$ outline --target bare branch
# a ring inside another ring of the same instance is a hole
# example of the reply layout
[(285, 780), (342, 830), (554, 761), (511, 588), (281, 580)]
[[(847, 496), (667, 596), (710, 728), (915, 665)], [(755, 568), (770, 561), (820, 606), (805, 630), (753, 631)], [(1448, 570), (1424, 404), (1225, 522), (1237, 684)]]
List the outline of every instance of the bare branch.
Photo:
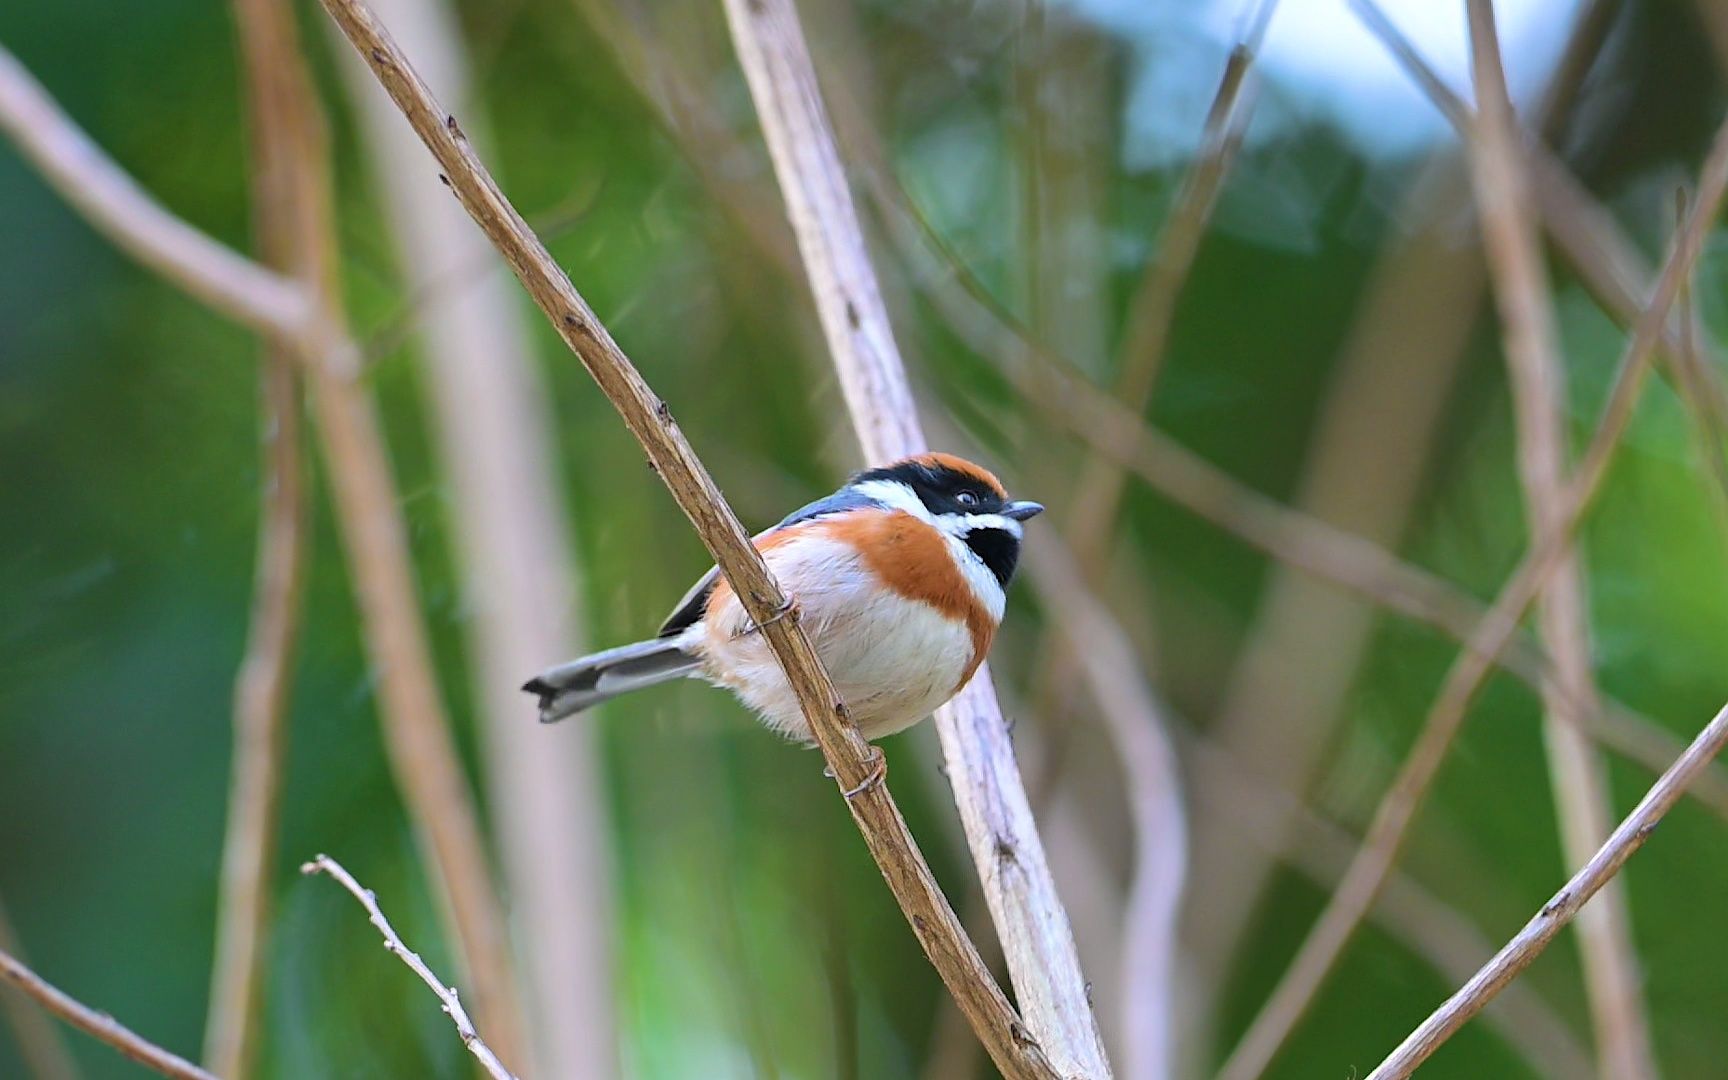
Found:
[(301, 873), (308, 875), (325, 873), (337, 880), (366, 909), (370, 921), (381, 933), (386, 949), (400, 958), (436, 995), (445, 1013), (449, 1015), (464, 1045), (494, 1080), (516, 1080), (478, 1034), (459, 998), (457, 989), (442, 982), (416, 953), (407, 948), (380, 909), (372, 890), (364, 888), (337, 861), (325, 854), (319, 854), (312, 861), (302, 864)]
[(1692, 780), (1728, 745), (1728, 709), (1726, 705), (1695, 739), (1682, 756), (1660, 778), (1582, 868), (1542, 908), (1508, 944), (1421, 1025), (1369, 1075), (1368, 1080), (1401, 1080), (1409, 1075), (1536, 959), (1552, 940), (1643, 845)]
[(970, 1017), (1000, 1068), (1012, 1077), (1052, 1077), (1056, 1074), (985, 969), (926, 865), (876, 769), (880, 759), (857, 731), (785, 598), (661, 400), (649, 388), (474, 155), (455, 117), (443, 110), (368, 9), (354, 0), (324, 0), (325, 6), (433, 154), (463, 206), (487, 234), (569, 346), (610, 399), (693, 525), (782, 665), (841, 790), (858, 793), (847, 803), (866, 841), (931, 960)]
[[(0, 983), (0, 1008), (13, 1030), (20, 1057), (36, 1080), (77, 1080), (79, 1072), (68, 1048), (52, 1021), (22, 992)], [(12, 954), (21, 962), (25, 955), (7, 915), (4, 905), (0, 903), (0, 951)]]
[(1233, 1054), (1242, 1071), (1220, 1075), (1255, 1076), (1300, 1020), (1370, 905), (1396, 858), (1408, 829), (1465, 718), (1470, 703), (1496, 657), (1513, 638), (1523, 614), (1555, 567), (1596, 491), (1626, 425), (1671, 306), (1696, 257), (1728, 180), (1728, 126), (1725, 122), (1701, 176), (1698, 199), (1658, 283), (1655, 297), (1640, 319), (1620, 363), (1618, 375), (1590, 443), (1567, 487), (1564, 516), (1515, 570), (1488, 613), (1480, 620), (1451, 669), (1412, 749), (1378, 808), (1358, 855), (1290, 967)]
[(10, 52), (0, 47), (0, 129), (10, 137), (56, 189), (129, 254), (211, 306), (252, 327), (284, 335), (300, 332), (314, 311), (304, 291), (294, 283), (235, 252), (171, 214), (148, 195), (73, 123)]
[[(881, 462), (923, 450), (927, 445), (864, 240), (797, 14), (789, 0), (725, 0), (728, 22), (761, 122), (839, 379), (866, 461)], [(937, 726), (960, 814), (1027, 1023), (1059, 1073), (1106, 1077), (1110, 1070), (1086, 994), (1071, 931), (1048, 869), (992, 684), (983, 668), (959, 696), (937, 713)]]
[(118, 1050), (122, 1055), (163, 1075), (184, 1080), (217, 1080), (213, 1074), (139, 1036), (107, 1014), (87, 1007), (45, 981), (9, 953), (0, 949), (0, 976), (55, 1016)]

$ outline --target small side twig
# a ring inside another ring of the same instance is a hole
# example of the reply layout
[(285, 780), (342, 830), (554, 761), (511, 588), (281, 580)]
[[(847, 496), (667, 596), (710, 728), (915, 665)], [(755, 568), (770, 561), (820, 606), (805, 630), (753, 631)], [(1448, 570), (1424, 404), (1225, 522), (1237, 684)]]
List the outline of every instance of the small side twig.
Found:
[(1588, 861), (1492, 959), (1399, 1045), (1369, 1076), (1367, 1080), (1402, 1080), (1413, 1073), (1434, 1051), (1480, 1011), (1525, 970), (1595, 894), (1610, 881), (1648, 839), (1694, 778), (1728, 745), (1728, 706), (1724, 706)]
[(44, 980), (10, 953), (0, 950), (0, 977), (34, 1000), (50, 1013), (114, 1048), (126, 1057), (163, 1075), (181, 1080), (217, 1080), (215, 1075), (136, 1034), (106, 1013), (89, 1008)]
[[(79, 1072), (69, 1050), (52, 1021), (23, 993), (0, 984), (0, 1009), (13, 1031), (19, 1053), (26, 1067), (37, 1080), (77, 1080)], [(0, 951), (11, 953), (21, 960), (25, 955), (8, 917), (4, 904), (0, 902)]]
[(516, 1080), (479, 1035), (460, 1001), (457, 989), (442, 982), (415, 952), (407, 948), (382, 912), (371, 889), (363, 888), (342, 865), (328, 855), (319, 854), (312, 861), (302, 864), (301, 873), (308, 875), (325, 873), (337, 880), (366, 910), (370, 921), (381, 933), (386, 949), (400, 958), (436, 995), (445, 1013), (449, 1015), (463, 1043), (493, 1080)]

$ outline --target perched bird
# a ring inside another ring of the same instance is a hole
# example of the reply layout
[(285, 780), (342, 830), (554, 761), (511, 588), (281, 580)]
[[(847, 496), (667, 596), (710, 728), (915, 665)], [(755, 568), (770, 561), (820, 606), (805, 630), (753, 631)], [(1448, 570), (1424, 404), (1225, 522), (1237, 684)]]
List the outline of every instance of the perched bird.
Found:
[[(799, 613), (799, 618), (863, 735), (872, 740), (903, 730), (932, 712), (965, 685), (984, 658), (1005, 610), (1005, 591), (1017, 564), (1024, 522), (1044, 510), (1037, 502), (1011, 501), (997, 478), (984, 468), (953, 455), (929, 452), (855, 474), (838, 492), (797, 510), (753, 541)], [(557, 721), (617, 695), (684, 676), (697, 676), (733, 690), (772, 729), (791, 739), (810, 743), (812, 735), (784, 674), (731, 589), (714, 568), (691, 588), (654, 639), (615, 648), (554, 667), (528, 682), (523, 689), (538, 695), (541, 721)]]

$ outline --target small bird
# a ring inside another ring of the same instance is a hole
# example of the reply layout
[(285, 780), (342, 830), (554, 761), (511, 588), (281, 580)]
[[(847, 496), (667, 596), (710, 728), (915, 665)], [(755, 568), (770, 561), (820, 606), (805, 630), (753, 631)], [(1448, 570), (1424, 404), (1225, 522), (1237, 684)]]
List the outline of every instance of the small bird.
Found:
[[(753, 540), (785, 592), (864, 737), (877, 739), (915, 724), (958, 692), (982, 663), (1004, 613), (1005, 590), (1016, 568), (1025, 521), (1044, 510), (1037, 502), (1011, 501), (995, 475), (970, 461), (944, 453), (926, 453), (858, 473), (834, 494), (803, 507)], [(730, 689), (774, 731), (809, 744), (812, 734), (781, 668), (726, 582), (712, 569), (689, 590), (653, 639), (608, 650), (554, 667), (522, 687), (538, 697), (541, 722), (555, 722), (622, 693), (691, 675)]]

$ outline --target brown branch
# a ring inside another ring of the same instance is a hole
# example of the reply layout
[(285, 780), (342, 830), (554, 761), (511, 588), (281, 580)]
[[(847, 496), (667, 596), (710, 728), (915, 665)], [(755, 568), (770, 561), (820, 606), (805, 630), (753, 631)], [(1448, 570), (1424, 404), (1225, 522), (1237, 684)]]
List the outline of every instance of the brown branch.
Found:
[(308, 875), (325, 873), (337, 880), (366, 909), (370, 921), (381, 933), (387, 950), (400, 958), (436, 995), (444, 1012), (449, 1015), (464, 1045), (493, 1080), (516, 1080), (480, 1036), (460, 1001), (457, 989), (442, 982), (415, 952), (408, 949), (382, 912), (372, 891), (361, 886), (342, 865), (328, 855), (319, 854), (312, 861), (302, 864), (300, 873)]
[[(1555, 679), (1543, 683), (1544, 734), (1564, 856), (1569, 863), (1582, 862), (1610, 831), (1612, 810), (1603, 763), (1576, 722), (1578, 711), (1599, 711), (1599, 695), (1593, 674), (1583, 566), (1568, 544), (1550, 539), (1569, 527), (1565, 487), (1566, 447), (1563, 414), (1565, 383), (1548, 285), (1530, 203), (1529, 178), (1502, 65), (1492, 0), (1467, 0), (1473, 78), (1478, 108), (1468, 145), (1488, 265), (1500, 314), (1516, 422), (1519, 471), (1534, 546), (1558, 545), (1561, 553), (1535, 608), (1538, 625), (1556, 667)], [(1628, 1080), (1653, 1077), (1656, 1071), (1640, 984), (1642, 980), (1624, 889), (1610, 883), (1597, 904), (1579, 922), (1583, 971), (1602, 1070)]]
[(298, 333), (314, 313), (306, 292), (294, 283), (235, 252), (174, 216), (149, 196), (77, 127), (11, 53), (0, 47), (0, 128), (61, 194), (118, 246), (204, 302), (247, 325), (283, 334)]
[[(393, 236), (406, 289), (436, 298), (415, 320), (435, 443), (449, 485), (451, 526), (467, 619), (463, 626), (492, 822), (514, 927), (525, 984), (524, 1017), (535, 1038), (516, 1068), (551, 1077), (603, 1077), (620, 1073), (611, 958), (614, 928), (605, 789), (595, 757), (599, 728), (581, 723), (548, 727), (528, 722), (518, 686), (523, 675), (580, 652), (579, 599), (568, 525), (566, 488), (557, 475), (553, 419), (528, 321), (497, 254), (429, 169), (400, 168), (400, 163), (423, 161), (419, 140), (345, 42), (337, 44), (375, 188)], [(460, 26), (441, 0), (378, 0), (377, 9), (414, 49), (426, 80), (452, 99), (467, 100), (472, 85)], [(469, 138), (483, 142), (483, 120), (468, 118)], [(461, 281), (467, 288), (438, 295), (445, 281)]]
[[(68, 1048), (54, 1025), (27, 995), (0, 982), (0, 1007), (13, 1031), (21, 1059), (36, 1080), (77, 1080), (79, 1072)], [(11, 954), (22, 963), (25, 956), (4, 907), (0, 903), (0, 951)]]
[(0, 977), (55, 1016), (116, 1049), (124, 1056), (163, 1075), (184, 1080), (217, 1080), (213, 1074), (139, 1036), (107, 1014), (87, 1007), (45, 981), (9, 953), (0, 949)]
[[(839, 379), (865, 459), (878, 463), (919, 451), (927, 445), (863, 237), (797, 14), (789, 0), (725, 0), (734, 45), (749, 84)], [(935, 719), (960, 814), (1028, 1027), (1060, 1073), (1105, 1077), (1110, 1071), (1087, 997), (1067, 918), (1054, 889), (992, 684), (983, 669)]]
[(1516, 569), (1450, 669), (1416, 741), (1379, 806), (1355, 861), (1285, 974), (1232, 1056), (1241, 1060), (1241, 1072), (1220, 1075), (1252, 1075), (1271, 1058), (1314, 999), (1394, 863), (1408, 829), (1465, 718), (1470, 703), (1496, 657), (1513, 638), (1523, 614), (1555, 567), (1601, 482), (1627, 424), (1671, 306), (1697, 255), (1728, 180), (1728, 123), (1724, 123), (1701, 175), (1698, 198), (1657, 284), (1656, 294), (1640, 319), (1620, 363), (1618, 375), (1593, 436), (1567, 488), (1564, 516)]
[[(248, 641), (234, 686), (234, 741), (204, 1059), (215, 1073), (239, 1079), (253, 1072), (264, 983), (265, 943), (273, 896), (270, 879), (276, 855), (287, 709), (302, 605), (308, 540), (301, 407), (302, 386), (293, 349), (277, 337), (266, 342), (260, 375), (260, 436), (263, 446), (261, 511)], [(325, 271), (299, 225), (293, 194), (302, 151), (295, 137), (309, 129), (293, 115), (301, 100), (295, 89), (296, 26), (273, 0), (237, 0), (234, 6), (253, 145), (254, 228), (262, 258), (310, 296), (322, 289)]]
[(1011, 1077), (1057, 1076), (984, 967), (923, 860), (884, 783), (871, 783), (879, 759), (852, 723), (787, 601), (663, 403), (648, 387), (586, 303), (499, 190), (469, 146), (455, 117), (443, 110), (369, 11), (355, 0), (324, 0), (325, 6), (428, 147), (465, 209), (495, 244), (539, 306), (612, 403), (691, 522), (785, 670), (840, 789), (859, 792), (847, 805), (930, 959), (967, 1012), (998, 1065)]
[[(240, 265), (212, 267), (200, 252), (215, 245), (181, 222), (168, 229), (150, 220), (162, 212), (59, 112), (9, 55), (0, 48), (0, 125), (27, 147), (70, 145), (75, 151), (54, 157), (44, 174), (62, 195), (126, 250), (200, 297), (207, 296), (202, 274), (233, 275), (232, 281), (217, 285), (250, 301), (219, 308), (292, 346), (308, 378), (336, 503), (336, 514), (355, 584), (369, 656), (380, 686), (380, 713), (395, 779), (445, 895), (450, 921), (475, 988), (478, 1011), (508, 1055), (521, 1041), (503, 921), (492, 886), (472, 800), (449, 732), (415, 595), (406, 530), (377, 415), (356, 375), (359, 351), (343, 328), (341, 313), (327, 282), (305, 311), (279, 312), (253, 297), (255, 283), (281, 280), (270, 272), (235, 255)], [(322, 147), (321, 136), (307, 131), (299, 136), (303, 168), (296, 219), (319, 248), (318, 265), (335, 267), (326, 166), (307, 157), (307, 150)], [(297, 115), (317, 116), (310, 101)]]
[(1642, 846), (1691, 781), (1728, 745), (1728, 709), (1726, 705), (1693, 741), (1682, 756), (1660, 778), (1582, 868), (1562, 887), (1506, 946), (1424, 1022), (1370, 1074), (1368, 1080), (1400, 1080), (1408, 1076), (1535, 960), (1553, 939)]

